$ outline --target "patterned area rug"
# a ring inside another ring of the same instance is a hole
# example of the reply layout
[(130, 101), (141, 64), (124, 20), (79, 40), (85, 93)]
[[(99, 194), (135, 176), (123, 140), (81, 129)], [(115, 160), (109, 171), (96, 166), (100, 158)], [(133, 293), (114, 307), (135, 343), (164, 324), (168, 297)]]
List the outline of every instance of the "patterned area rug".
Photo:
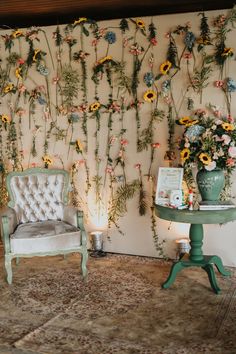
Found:
[(0, 353), (7, 354), (120, 354), (192, 354), (207, 353), (236, 354), (236, 272), (233, 268), (233, 275), (230, 279), (217, 276), (222, 291), (220, 295), (215, 295), (211, 290), (206, 273), (199, 268), (188, 268), (179, 273), (175, 282), (169, 289), (163, 290), (160, 285), (167, 277), (172, 263), (151, 258), (108, 254), (106, 258), (89, 258), (89, 274), (87, 282), (83, 282), (79, 269), (80, 255), (69, 255), (65, 260), (61, 257), (53, 257), (22, 259), (19, 265), (13, 269), (13, 284), (9, 287), (4, 280), (3, 258), (1, 263), (0, 312)]

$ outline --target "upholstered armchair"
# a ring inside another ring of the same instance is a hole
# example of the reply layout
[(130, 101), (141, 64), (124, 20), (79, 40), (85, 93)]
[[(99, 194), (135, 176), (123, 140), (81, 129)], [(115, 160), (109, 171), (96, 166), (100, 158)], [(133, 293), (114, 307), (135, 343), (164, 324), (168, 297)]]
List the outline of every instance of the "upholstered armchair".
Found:
[(71, 206), (67, 206), (69, 189), (69, 175), (67, 171), (61, 170), (33, 168), (25, 170), (22, 172), (12, 172), (7, 175), (7, 188), (10, 200), (8, 204), (9, 208), (1, 214), (1, 233), (3, 241), (5, 254), (5, 265), (7, 276), (7, 283), (12, 284), (12, 267), (11, 262), (13, 258), (40, 256), (45, 256), (62, 254), (65, 255), (74, 252), (79, 252), (81, 255), (81, 266), (83, 278), (87, 276), (87, 270), (86, 266), (88, 257), (87, 248), (87, 235), (83, 223), (83, 212), (77, 210)]

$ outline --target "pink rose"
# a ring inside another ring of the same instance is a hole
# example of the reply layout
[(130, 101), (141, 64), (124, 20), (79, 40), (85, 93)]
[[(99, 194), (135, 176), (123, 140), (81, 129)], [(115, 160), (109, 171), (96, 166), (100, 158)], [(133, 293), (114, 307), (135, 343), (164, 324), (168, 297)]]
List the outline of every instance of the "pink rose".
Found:
[(230, 148), (229, 146), (228, 153), (231, 158), (236, 158), (236, 147), (235, 146), (231, 146)]

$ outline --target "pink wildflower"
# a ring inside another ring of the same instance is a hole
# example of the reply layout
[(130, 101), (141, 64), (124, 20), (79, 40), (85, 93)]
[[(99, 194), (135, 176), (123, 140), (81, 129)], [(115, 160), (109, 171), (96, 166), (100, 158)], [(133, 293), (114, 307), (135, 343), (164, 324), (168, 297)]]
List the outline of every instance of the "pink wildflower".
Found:
[(160, 143), (156, 142), (158, 143), (153, 143), (151, 144), (152, 148), (160, 148)]
[(215, 87), (220, 88), (222, 88), (224, 85), (224, 81), (222, 80), (218, 80), (214, 82)]
[(156, 39), (157, 38), (151, 38), (150, 43), (154, 46), (156, 46), (158, 43)]
[(126, 139), (121, 139), (120, 144), (123, 146), (127, 146), (128, 144), (128, 140)]
[(190, 53), (184, 53), (184, 57), (183, 55), (184, 59), (191, 59), (192, 58), (192, 54)]
[(26, 62), (25, 61), (23, 58), (19, 58), (18, 60), (18, 64), (21, 65), (22, 65)]

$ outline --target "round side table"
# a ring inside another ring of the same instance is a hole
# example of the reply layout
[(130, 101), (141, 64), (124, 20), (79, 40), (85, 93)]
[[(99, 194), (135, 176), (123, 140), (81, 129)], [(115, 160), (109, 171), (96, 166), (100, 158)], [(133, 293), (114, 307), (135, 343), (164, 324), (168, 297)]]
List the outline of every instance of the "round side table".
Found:
[(156, 214), (159, 218), (170, 221), (190, 224), (189, 236), (190, 240), (190, 250), (189, 255), (185, 254), (181, 259), (173, 263), (170, 273), (166, 281), (161, 286), (166, 289), (169, 288), (174, 281), (178, 272), (187, 267), (194, 266), (201, 267), (207, 274), (213, 291), (217, 294), (221, 291), (217, 283), (213, 266), (214, 264), (220, 273), (225, 276), (231, 276), (230, 272), (224, 268), (221, 258), (215, 255), (212, 256), (204, 255), (202, 249), (204, 233), (203, 232), (203, 224), (221, 224), (236, 220), (236, 208), (233, 208), (221, 210), (212, 210), (204, 211), (192, 210), (194, 211), (173, 209), (159, 205), (155, 205)]

